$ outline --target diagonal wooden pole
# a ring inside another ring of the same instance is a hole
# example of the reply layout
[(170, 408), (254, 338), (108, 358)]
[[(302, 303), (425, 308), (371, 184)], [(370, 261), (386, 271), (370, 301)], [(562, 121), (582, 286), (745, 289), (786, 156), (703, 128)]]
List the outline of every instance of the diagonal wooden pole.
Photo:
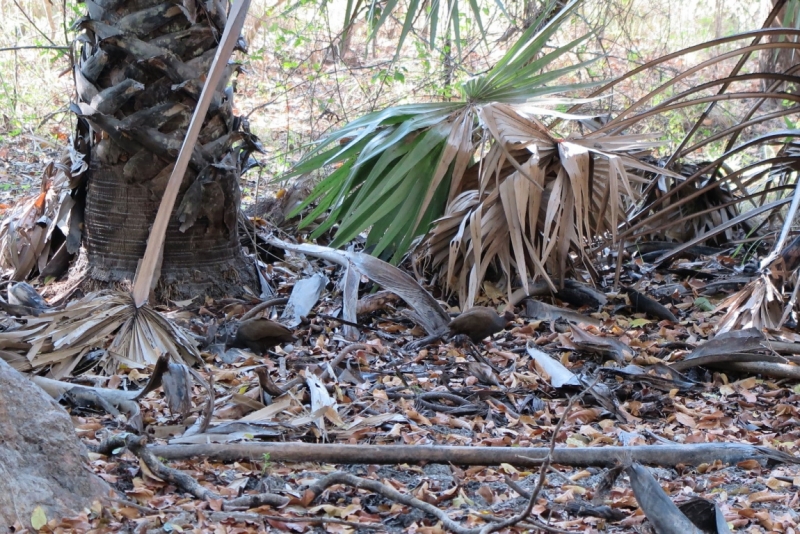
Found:
[(177, 196), (182, 181), (212, 98), (217, 87), (243, 27), (245, 19), (251, 0), (237, 0), (232, 7), (222, 37), (211, 66), (176, 162), (170, 177), (149, 236), (145, 253), (134, 277), (133, 296), (136, 307), (140, 308), (147, 302), (150, 291), (156, 281), (155, 274), (161, 260), (167, 227)]

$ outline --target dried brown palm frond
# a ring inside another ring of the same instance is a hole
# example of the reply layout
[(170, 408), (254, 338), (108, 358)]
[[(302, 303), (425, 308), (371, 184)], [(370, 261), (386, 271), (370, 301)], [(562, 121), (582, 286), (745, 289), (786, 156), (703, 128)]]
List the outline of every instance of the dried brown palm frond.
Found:
[[(689, 246), (721, 234), (721, 241), (746, 236), (784, 209), (796, 182), (796, 175), (785, 171), (798, 165), (788, 149), (777, 156), (738, 166), (728, 164), (757, 154), (763, 146), (800, 136), (800, 130), (793, 129), (753, 135), (754, 129), (773, 119), (787, 119), (798, 111), (799, 97), (781, 91), (781, 84), (800, 83), (795, 68), (785, 73), (739, 74), (739, 64), (730, 75), (679, 92), (676, 85), (727, 59), (743, 59), (760, 50), (800, 46), (796, 43), (759, 43), (759, 38), (776, 33), (797, 35), (795, 30), (767, 30), (712, 41), (661, 58), (598, 90), (592, 96), (608, 93), (617, 83), (668, 60), (704, 49), (745, 39), (753, 41), (736, 50), (721, 52), (706, 62), (692, 66), (621, 111), (583, 139), (556, 140), (548, 130), (525, 118), (520, 107), (490, 105), (481, 110), (481, 126), (491, 131), (493, 144), (485, 143), (471, 189), (467, 187), (432, 229), (425, 252), (435, 266), (440, 266), (449, 288), (458, 290), (462, 302), (471, 303), (489, 265), (494, 261), (511, 279), (517, 274), (524, 285), (530, 273), (562, 273), (569, 253), (582, 254), (588, 240), (608, 232), (614, 239), (675, 238)], [(713, 106), (725, 102), (753, 102), (738, 122), (689, 145), (695, 126), (667, 163), (672, 163), (700, 152), (713, 142), (728, 142), (722, 155), (710, 162), (693, 166), (682, 160), (683, 176), (651, 166), (644, 189), (620, 178), (631, 175), (626, 165), (645, 154), (648, 146), (623, 145), (635, 132), (652, 131), (652, 119), (689, 110), (707, 108), (697, 121), (705, 120)], [(623, 144), (615, 147), (628, 157), (620, 173), (618, 160), (600, 157), (603, 150), (591, 152), (601, 142), (610, 143), (619, 138)], [(756, 115), (764, 101), (792, 101), (790, 107)], [(730, 92), (762, 79), (770, 82), (767, 91)], [(509, 110), (498, 122), (490, 115)], [(569, 111), (579, 113), (588, 100)], [(586, 150), (592, 155), (587, 166)], [(744, 134), (744, 141), (735, 143)]]
[(497, 263), (510, 279), (517, 274), (526, 288), (529, 279), (541, 277), (550, 282), (548, 274), (564, 272), (570, 252), (582, 254), (595, 237), (607, 233), (616, 239), (617, 228), (637, 201), (643, 185), (649, 181), (632, 171), (666, 172), (639, 159), (659, 143), (654, 141), (657, 135), (615, 135), (589, 139), (578, 137), (560, 139), (541, 125), (526, 107), (495, 103), (482, 106), (479, 116), (489, 148), (477, 164), (470, 168), (443, 217), (436, 221), (422, 248), (422, 258), (429, 259), (433, 268), (438, 268), (449, 289), (457, 292), (463, 305), (472, 306), (490, 263)]
[[(780, 328), (794, 309), (800, 288), (800, 281), (796, 275), (800, 262), (800, 235), (786, 245), (794, 221), (800, 207), (800, 191), (795, 184), (793, 195), (782, 200), (782, 204), (792, 200), (785, 217), (780, 234), (774, 243), (772, 252), (762, 260), (759, 277), (749, 283), (743, 289), (732, 295), (721, 304), (718, 308), (728, 310), (716, 327), (720, 333), (736, 329), (752, 327), (774, 329)], [(800, 164), (800, 151), (796, 142), (789, 142), (782, 149), (779, 155), (791, 157), (787, 163), (773, 166), (771, 176), (777, 180), (782, 181), (789, 175), (796, 175)], [(794, 290), (788, 302), (784, 302), (784, 285), (793, 275), (795, 280)]]
[[(779, 329), (787, 319), (795, 307), (800, 289), (797, 273), (800, 262), (800, 235), (787, 244), (790, 228), (800, 206), (800, 190), (796, 190), (781, 234), (775, 242), (772, 253), (762, 260), (759, 275), (739, 291), (729, 297), (719, 305), (717, 309), (728, 309), (717, 325), (718, 333), (753, 327), (760, 329)], [(794, 291), (787, 303), (784, 299), (785, 284), (794, 277)]]
[(783, 149), (774, 157), (762, 158), (725, 173), (716, 171), (730, 159), (757, 152), (758, 148), (789, 140), (788, 146), (800, 135), (800, 130), (779, 130), (747, 140), (712, 161), (694, 167), (694, 171), (681, 183), (664, 186), (660, 192), (649, 191), (644, 207), (631, 216), (628, 227), (620, 232), (621, 237), (633, 240), (643, 238), (651, 239), (667, 237), (668, 232), (681, 228), (686, 231), (680, 236), (685, 246), (676, 248), (656, 261), (664, 261), (681, 253), (685, 247), (716, 238), (718, 244), (749, 235), (769, 221), (778, 216), (791, 199), (797, 180), (795, 169), (799, 160), (797, 154)]
[(25, 280), (35, 273), (45, 273), (49, 264), (60, 248), (64, 248), (62, 256), (67, 256), (77, 251), (80, 245), (78, 229), (76, 239), (75, 232), (81, 221), (73, 220), (71, 211), (76, 201), (70, 196), (71, 182), (73, 178), (77, 179), (87, 166), (81, 161), (71, 161), (73, 154), (66, 150), (59, 162), (50, 162), (43, 172), (41, 182), (41, 193), (19, 201), (16, 208), (10, 212), (0, 225), (0, 268), (6, 269), (10, 278), (17, 281)]
[(48, 193), (48, 184), (43, 179), (41, 194), (21, 200), (16, 207), (3, 222), (0, 226), (0, 266), (11, 271), (10, 275), (13, 280), (24, 280), (34, 268), (46, 244), (46, 228), (39, 223), (44, 215)]
[[(656, 262), (668, 261), (693, 245), (716, 238), (718, 243), (762, 233), (774, 233), (782, 220), (783, 228), (770, 256), (762, 262), (759, 276), (719, 306), (727, 311), (717, 325), (719, 332), (745, 328), (779, 328), (793, 309), (797, 296), (797, 286), (788, 304), (783, 303), (784, 286), (797, 266), (798, 241), (782, 250), (799, 205), (798, 175), (800, 156), (797, 146), (800, 130), (795, 119), (800, 108), (800, 99), (792, 88), (800, 82), (800, 64), (791, 65), (785, 71), (741, 74), (751, 55), (756, 53), (790, 51), (796, 56), (800, 46), (797, 41), (800, 30), (781, 28), (753, 32), (712, 41), (697, 46), (707, 48), (745, 38), (751, 41), (737, 49), (725, 51), (699, 65), (693, 66), (662, 85), (599, 129), (598, 133), (624, 131), (661, 114), (693, 109), (702, 110), (665, 165), (669, 168), (706, 150), (714, 143), (724, 144), (721, 154), (712, 161), (697, 165), (681, 183), (670, 184), (662, 179), (653, 181), (640, 208), (631, 216), (621, 236), (627, 239), (669, 237), (669, 232), (683, 229), (683, 244), (662, 255)], [(729, 76), (712, 78), (647, 109), (655, 96), (664, 94), (678, 82), (728, 58), (738, 59)], [(711, 122), (712, 112), (727, 102), (740, 104), (726, 110), (733, 123), (700, 136), (701, 125)], [(764, 25), (769, 27), (778, 11), (777, 4)], [(764, 158), (764, 152), (771, 152), (776, 145), (780, 147), (775, 156)], [(763, 91), (753, 91), (752, 84), (760, 80)], [(693, 47), (677, 53), (673, 58), (699, 48)], [(778, 110), (764, 112), (766, 102)], [(668, 58), (662, 58), (641, 68), (648, 68)], [(741, 112), (742, 103), (750, 105)], [(761, 43), (766, 38), (774, 42)]]
[[(720, 51), (702, 63), (690, 65), (617, 114), (589, 136), (645, 130), (657, 122), (683, 113), (688, 123), (687, 131), (677, 148), (665, 161), (664, 166), (675, 171), (682, 170), (683, 180), (673, 181), (660, 176), (646, 190), (640, 205), (620, 232), (620, 237), (628, 240), (645, 239), (674, 239), (696, 243), (716, 238), (717, 244), (750, 235), (764, 222), (779, 215), (794, 187), (797, 177), (775, 171), (782, 166), (793, 164), (788, 153), (764, 159), (764, 148), (800, 137), (800, 132), (791, 120), (800, 110), (800, 97), (785, 88), (800, 84), (800, 65), (791, 66), (784, 72), (746, 72), (748, 63), (761, 51), (800, 50), (797, 40), (800, 30), (781, 28), (759, 30), (709, 41), (662, 57), (637, 68), (598, 90), (595, 94), (604, 94), (620, 83), (668, 61), (700, 51), (720, 47)], [(736, 64), (727, 76), (717, 76), (716, 71), (723, 62), (734, 60)], [(707, 160), (709, 152), (721, 154), (714, 159), (692, 166), (691, 162)], [(678, 248), (661, 258), (662, 261), (679, 254), (683, 249)], [(777, 12), (773, 12), (764, 25), (768, 27)], [(746, 41), (738, 48), (728, 49), (738, 41)], [(692, 83), (699, 75), (707, 82)], [(570, 112), (581, 113), (580, 106), (575, 106)], [(680, 90), (680, 84), (688, 85), (688, 89)], [(764, 129), (770, 127), (775, 129), (765, 134)], [(764, 90), (752, 90), (758, 84)], [(724, 115), (724, 122), (714, 119)], [(765, 103), (773, 103), (769, 111)]]
[[(26, 317), (27, 324), (15, 330), (0, 333), (0, 344), (9, 354), (0, 353), (12, 366), (26, 370), (37, 370), (47, 367), (54, 378), (61, 378), (71, 373), (85, 355), (95, 348), (106, 349), (97, 364), (106, 372), (112, 374), (122, 365), (132, 368), (142, 368), (148, 365), (154, 365), (160, 356), (169, 355), (176, 361), (192, 364), (200, 361), (199, 354), (191, 336), (157, 312), (147, 307), (137, 308), (130, 293), (121, 292), (92, 293), (66, 306), (63, 310), (42, 313), (36, 317)], [(25, 356), (22, 360), (11, 355)]]
[[(735, 176), (731, 179), (744, 187), (732, 187), (726, 176), (732, 172), (740, 175), (753, 169), (749, 167), (735, 172), (728, 169), (719, 176), (705, 176), (702, 182), (694, 181), (692, 185), (677, 192), (673, 192), (674, 184), (670, 184), (651, 173), (644, 175), (658, 181), (655, 187), (649, 188), (647, 196), (642, 200), (642, 204), (650, 204), (664, 197), (660, 217), (635, 236), (681, 243), (685, 243), (700, 235), (704, 235), (717, 229), (740, 214), (739, 206), (748, 198), (743, 198), (742, 189), (763, 178), (766, 168), (762, 167), (741, 180)], [(737, 228), (726, 228), (707, 238), (706, 244), (722, 246), (738, 237), (749, 235), (754, 226), (746, 220), (739, 223)], [(687, 179), (695, 175), (701, 168), (712, 168), (711, 162), (703, 162), (698, 164), (682, 162), (674, 169)], [(755, 201), (760, 193), (750, 194), (750, 200)], [(663, 165), (666, 159), (662, 159), (658, 164)], [(676, 204), (675, 209), (666, 209)]]
[(767, 272), (761, 274), (742, 289), (729, 297), (719, 305), (718, 309), (728, 309), (727, 313), (720, 319), (717, 325), (717, 333), (748, 328), (765, 329), (776, 329), (780, 327), (781, 319), (784, 309), (783, 294), (778, 285), (782, 285)]

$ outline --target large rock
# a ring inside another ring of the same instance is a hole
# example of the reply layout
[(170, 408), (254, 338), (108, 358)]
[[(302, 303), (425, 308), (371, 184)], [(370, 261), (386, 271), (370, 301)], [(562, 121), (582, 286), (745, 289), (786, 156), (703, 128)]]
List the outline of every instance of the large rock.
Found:
[(107, 497), (111, 488), (88, 470), (86, 454), (75, 433), (70, 417), (52, 398), (0, 358), (0, 527), (9, 527), (17, 522), (30, 527), (32, 514), (37, 507), (41, 506), (49, 520), (73, 516), (97, 500)]

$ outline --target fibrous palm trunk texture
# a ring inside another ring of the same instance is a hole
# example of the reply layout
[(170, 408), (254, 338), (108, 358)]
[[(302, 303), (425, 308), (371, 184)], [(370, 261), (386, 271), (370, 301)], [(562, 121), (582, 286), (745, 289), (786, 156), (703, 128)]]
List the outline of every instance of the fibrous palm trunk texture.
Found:
[[(181, 2), (154, 0), (86, 0), (88, 14), (76, 23), (82, 31), (74, 74), (79, 102), (71, 108), (79, 117), (73, 152), (73, 196), (79, 205), (85, 201), (85, 231), (83, 238), (91, 278), (111, 282), (132, 280), (139, 260), (143, 257), (149, 231), (225, 24), (227, 0), (185, 0)], [(247, 130), (246, 122), (233, 114), (233, 89), (228, 85), (237, 68), (230, 64), (209, 108), (167, 232), (160, 278), (172, 295), (233, 293), (252, 280), (238, 241), (237, 221), (240, 199), (238, 179), (258, 141)], [(76, 160), (83, 158), (85, 171), (76, 176)]]

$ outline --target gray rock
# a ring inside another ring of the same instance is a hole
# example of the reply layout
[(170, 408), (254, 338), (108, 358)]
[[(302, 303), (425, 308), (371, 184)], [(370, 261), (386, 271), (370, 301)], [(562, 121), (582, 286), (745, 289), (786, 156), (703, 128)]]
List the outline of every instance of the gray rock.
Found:
[(0, 359), (0, 527), (9, 527), (18, 522), (28, 527), (35, 509), (41, 505), (48, 521), (73, 516), (96, 501), (109, 497), (110, 487), (89, 471), (87, 464), (88, 459), (84, 448), (77, 438), (70, 417), (60, 406), (41, 389)]

